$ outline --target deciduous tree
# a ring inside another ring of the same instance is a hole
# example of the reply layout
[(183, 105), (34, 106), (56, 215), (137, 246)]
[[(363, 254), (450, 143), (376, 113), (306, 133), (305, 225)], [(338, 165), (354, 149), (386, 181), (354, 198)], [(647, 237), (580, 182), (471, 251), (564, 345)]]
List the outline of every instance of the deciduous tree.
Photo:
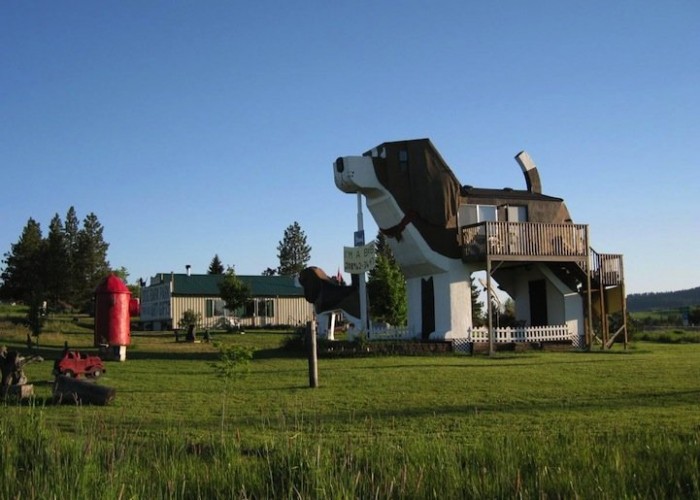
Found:
[(225, 302), (226, 308), (233, 313), (244, 306), (250, 295), (250, 291), (247, 285), (236, 276), (235, 271), (233, 267), (229, 267), (221, 280), (218, 284), (221, 299)]

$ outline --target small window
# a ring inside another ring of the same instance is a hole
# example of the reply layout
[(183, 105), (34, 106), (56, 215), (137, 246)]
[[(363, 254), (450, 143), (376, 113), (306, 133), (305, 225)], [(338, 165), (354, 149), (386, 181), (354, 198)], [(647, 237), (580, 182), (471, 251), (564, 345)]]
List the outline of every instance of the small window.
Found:
[(497, 207), (494, 205), (478, 205), (478, 222), (493, 221), (498, 221), (497, 212)]
[(399, 151), (399, 164), (401, 172), (404, 173), (407, 171), (408, 165), (408, 151), (404, 149), (403, 149)]
[(224, 315), (225, 303), (222, 299), (218, 299), (216, 300), (215, 300), (213, 305), (214, 307), (214, 316), (222, 316)]
[(259, 306), (260, 315), (267, 317), (274, 317), (274, 301), (270, 299), (266, 299), (260, 303)]
[(460, 226), (464, 226), (489, 221), (498, 221), (497, 212), (497, 207), (494, 205), (474, 205), (466, 204), (460, 206), (458, 214)]
[(527, 222), (528, 218), (527, 216), (528, 212), (527, 210), (527, 206), (514, 206), (508, 205), (506, 212), (507, 222)]

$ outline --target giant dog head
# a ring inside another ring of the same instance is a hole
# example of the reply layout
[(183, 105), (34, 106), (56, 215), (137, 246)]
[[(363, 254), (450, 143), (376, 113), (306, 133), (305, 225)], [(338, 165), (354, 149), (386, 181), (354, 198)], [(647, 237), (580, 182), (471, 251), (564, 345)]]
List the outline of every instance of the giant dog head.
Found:
[(460, 255), (457, 237), (457, 209), (459, 204), (460, 184), (429, 139), (414, 140), (384, 143), (365, 153), (363, 157), (347, 157), (336, 160), (334, 167), (336, 187), (347, 193), (363, 193), (366, 197), (368, 206), (372, 211), (372, 206), (382, 202), (388, 194), (395, 200), (399, 210), (388, 208), (372, 212), (380, 229), (387, 236), (400, 241), (405, 227), (410, 223), (414, 225), (432, 250), (446, 257), (458, 259)]
[(305, 299), (314, 305), (315, 312), (318, 314), (335, 310), (342, 310), (354, 317), (360, 317), (359, 293), (357, 284), (346, 286), (338, 284), (330, 279), (322, 269), (313, 266), (306, 268), (300, 272), (298, 278), (299, 284), (303, 287)]

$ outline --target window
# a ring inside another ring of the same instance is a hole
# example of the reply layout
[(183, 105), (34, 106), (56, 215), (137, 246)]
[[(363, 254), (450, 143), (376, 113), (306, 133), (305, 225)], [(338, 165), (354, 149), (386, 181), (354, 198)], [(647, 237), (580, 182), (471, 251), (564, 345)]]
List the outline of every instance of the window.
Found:
[(527, 214), (528, 216), (527, 206), (506, 205), (506, 217), (508, 222), (527, 222), (528, 219)]
[(272, 299), (257, 298), (247, 301), (245, 305), (244, 316), (247, 317), (259, 316), (266, 317), (270, 317), (274, 316), (274, 303)]
[(493, 221), (498, 221), (497, 212), (497, 207), (493, 205), (478, 205), (478, 222)]
[(498, 221), (497, 212), (497, 207), (494, 205), (486, 205), (466, 204), (460, 206), (458, 215), (460, 227), (487, 221)]
[(224, 316), (224, 301), (220, 299), (206, 299), (205, 306), (205, 316), (208, 318), (220, 316)]
[(401, 173), (406, 173), (408, 168), (408, 151), (402, 148), (399, 152), (399, 164)]

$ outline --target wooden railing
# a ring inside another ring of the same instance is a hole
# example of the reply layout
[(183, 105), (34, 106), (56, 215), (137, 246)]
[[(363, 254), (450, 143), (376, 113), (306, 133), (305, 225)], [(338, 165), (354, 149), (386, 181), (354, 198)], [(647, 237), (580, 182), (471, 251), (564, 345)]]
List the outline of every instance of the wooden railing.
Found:
[(621, 284), (624, 278), (622, 254), (602, 254), (591, 249), (591, 276), (595, 281), (602, 280), (602, 286), (615, 286)]
[(580, 224), (555, 224), (516, 222), (485, 222), (477, 224), (463, 226), (460, 230), (463, 255), (464, 260), (482, 260), (488, 256), (515, 257), (554, 257), (577, 261), (584, 267), (588, 254), (588, 226)]

